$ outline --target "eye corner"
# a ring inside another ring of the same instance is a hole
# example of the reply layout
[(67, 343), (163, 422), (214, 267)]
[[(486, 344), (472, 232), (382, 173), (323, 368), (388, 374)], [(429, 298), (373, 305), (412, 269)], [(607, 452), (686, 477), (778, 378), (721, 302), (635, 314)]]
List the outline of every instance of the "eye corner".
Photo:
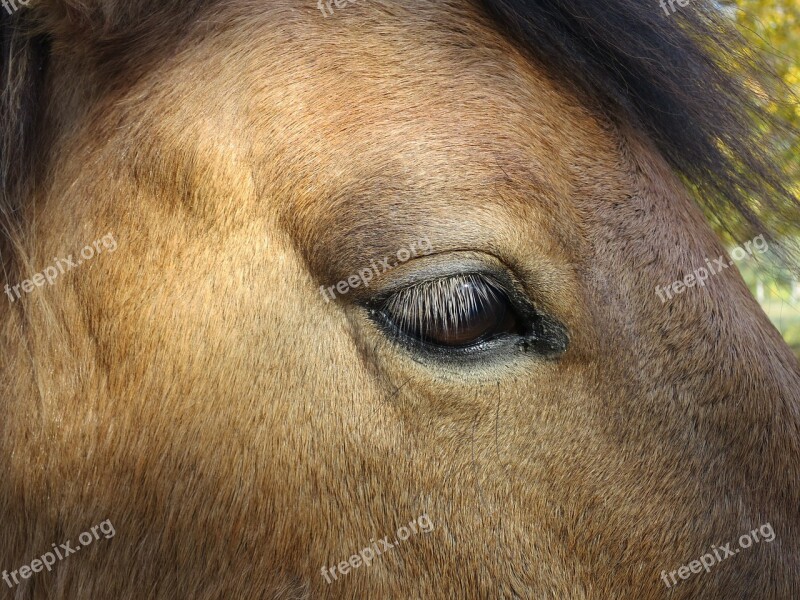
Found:
[(516, 345), (522, 352), (527, 353), (531, 352), (547, 358), (556, 358), (566, 353), (571, 341), (568, 329), (560, 322), (549, 316), (537, 313), (530, 334), (517, 341)]

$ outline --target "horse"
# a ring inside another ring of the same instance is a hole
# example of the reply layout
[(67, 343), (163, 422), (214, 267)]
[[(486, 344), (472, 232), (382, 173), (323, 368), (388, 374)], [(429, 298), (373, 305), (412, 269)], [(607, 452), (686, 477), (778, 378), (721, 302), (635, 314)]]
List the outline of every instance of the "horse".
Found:
[(795, 134), (764, 106), (764, 97), (779, 93), (769, 69), (713, 4), (697, 0), (672, 12), (634, 0), (454, 0), (324, 2), (228, 0), (16, 0), (0, 11), (2, 94), (0, 98), (1, 255), (8, 300), (1, 301), (0, 560), (2, 597), (20, 599), (419, 598), (653, 599), (796, 598), (800, 593), (800, 372), (797, 361), (748, 291), (713, 226), (776, 248), (775, 222), (797, 217), (798, 198), (771, 157), (766, 131)]

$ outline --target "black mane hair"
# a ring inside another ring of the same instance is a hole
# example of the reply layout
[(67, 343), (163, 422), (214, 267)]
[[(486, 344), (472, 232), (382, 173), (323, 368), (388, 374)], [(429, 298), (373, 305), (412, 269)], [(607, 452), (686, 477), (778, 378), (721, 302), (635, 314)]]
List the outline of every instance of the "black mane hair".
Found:
[(723, 7), (710, 0), (695, 0), (669, 14), (654, 0), (479, 0), (500, 28), (562, 80), (600, 103), (609, 113), (634, 124), (648, 135), (716, 222), (736, 239), (759, 233), (773, 234), (769, 223), (800, 223), (800, 200), (787, 177), (774, 162), (775, 150), (798, 139), (798, 132), (767, 110), (766, 99), (795, 98), (760, 53), (748, 45)]

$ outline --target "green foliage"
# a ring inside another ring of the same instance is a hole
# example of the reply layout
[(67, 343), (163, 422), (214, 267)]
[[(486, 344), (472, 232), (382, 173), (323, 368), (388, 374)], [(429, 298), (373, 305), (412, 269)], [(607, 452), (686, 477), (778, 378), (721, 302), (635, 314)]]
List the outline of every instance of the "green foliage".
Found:
[[(769, 99), (769, 111), (779, 116), (792, 126), (795, 132), (795, 136), (783, 137), (777, 132), (767, 132), (774, 138), (779, 149), (776, 156), (783, 170), (794, 183), (794, 188), (800, 192), (800, 136), (796, 135), (800, 128), (800, 22), (800, 0), (735, 0), (735, 18), (741, 30), (753, 47), (766, 53), (768, 63), (780, 77), (786, 86), (779, 97)], [(787, 268), (783, 263), (768, 256), (765, 260), (742, 266), (741, 271), (751, 290), (759, 300), (764, 310), (800, 358), (800, 292), (797, 288), (798, 273), (796, 269)], [(796, 235), (800, 228), (800, 223), (787, 221), (777, 223), (776, 230), (783, 235)]]
[[(770, 111), (777, 114), (793, 125), (795, 132), (800, 131), (800, 40), (800, 0), (738, 0), (737, 20), (748, 39), (756, 47), (768, 52), (768, 61), (786, 85), (783, 96), (770, 102)], [(793, 139), (785, 141), (780, 157), (788, 172), (800, 185), (800, 137), (795, 135)]]
[[(765, 90), (754, 82), (752, 86), (755, 93), (763, 99), (768, 111), (789, 126), (781, 131), (767, 129), (762, 125), (762, 131), (774, 149), (775, 160), (788, 178), (791, 187), (800, 195), (800, 0), (723, 0), (717, 3), (736, 21), (738, 28), (747, 41), (753, 53), (760, 53), (771, 70), (778, 75), (783, 85), (781, 89)], [(780, 236), (796, 236), (800, 229), (796, 216), (788, 218), (773, 211), (762, 212), (756, 204), (752, 202), (752, 209)], [(733, 233), (741, 237), (746, 228), (737, 225), (740, 221), (735, 214), (707, 214), (709, 220), (721, 236), (730, 244), (734, 241), (727, 230), (719, 225), (725, 222)]]

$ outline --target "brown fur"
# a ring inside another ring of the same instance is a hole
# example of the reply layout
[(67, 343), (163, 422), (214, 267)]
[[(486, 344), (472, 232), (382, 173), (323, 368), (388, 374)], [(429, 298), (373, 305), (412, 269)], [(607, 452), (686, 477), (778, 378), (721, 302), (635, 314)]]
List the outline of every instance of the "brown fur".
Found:
[[(47, 105), (32, 119), (34, 173), (15, 179), (18, 232), (9, 225), (5, 263), (11, 284), (110, 231), (119, 248), (12, 305), (1, 302), (3, 407), (0, 434), (0, 569), (12, 570), (107, 518), (117, 534), (59, 562), (52, 574), (38, 573), (15, 590), (16, 598), (575, 598), (792, 598), (800, 594), (799, 523), (800, 372), (797, 363), (733, 269), (664, 306), (652, 291), (724, 252), (696, 206), (652, 142), (638, 130), (606, 118), (503, 36), (484, 13), (468, 3), (414, 3), (414, 7), (365, 0), (324, 19), (313, 5), (247, 2), (143, 5), (138, 11), (108, 2), (42, 2), (31, 13), (30, 26), (53, 37), (52, 57), (42, 83)], [(359, 302), (417, 269), (413, 260), (332, 304), (317, 290), (426, 235), (440, 261), (480, 260), (513, 269), (536, 306), (567, 325), (570, 350), (556, 361), (525, 355), (468, 369), (421, 364), (380, 335)], [(778, 536), (667, 591), (658, 577), (769, 520)], [(328, 586), (319, 568), (339, 562), (426, 511), (436, 527)]]

